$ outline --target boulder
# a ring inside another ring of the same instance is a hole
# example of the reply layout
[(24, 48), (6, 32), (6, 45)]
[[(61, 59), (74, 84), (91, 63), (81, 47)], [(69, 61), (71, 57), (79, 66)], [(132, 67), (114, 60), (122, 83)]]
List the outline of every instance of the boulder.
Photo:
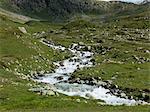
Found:
[(18, 27), (18, 28), (22, 33), (27, 34), (27, 30), (23, 27)]
[(80, 99), (76, 99), (77, 102), (81, 102), (81, 100)]
[(59, 76), (54, 78), (58, 79), (56, 80), (63, 80), (63, 76)]
[(55, 92), (51, 90), (48, 90), (46, 94), (46, 95), (53, 96), (55, 95)]
[(126, 97), (126, 94), (124, 93), (119, 94), (122, 96), (120, 97), (124, 97), (122, 98)]
[(80, 44), (81, 46), (85, 44), (83, 42), (79, 42), (79, 46)]

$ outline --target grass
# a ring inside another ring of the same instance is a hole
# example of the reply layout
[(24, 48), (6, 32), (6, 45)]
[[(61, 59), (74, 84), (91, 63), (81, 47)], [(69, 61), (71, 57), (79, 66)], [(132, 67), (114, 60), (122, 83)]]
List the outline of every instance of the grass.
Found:
[[(81, 20), (78, 25), (78, 20), (67, 24), (54, 24), (46, 22), (29, 22), (25, 24), (16, 23), (9, 20), (3, 16), (0, 16), (0, 110), (6, 112), (28, 112), (37, 111), (41, 112), (45, 111), (54, 112), (88, 112), (86, 111), (93, 112), (149, 112), (149, 106), (145, 105), (133, 106), (109, 106), (99, 105), (97, 100), (87, 100), (86, 99), (87, 103), (85, 103), (85, 99), (77, 97), (70, 97), (60, 94), (60, 97), (52, 96), (42, 96), (35, 93), (29, 92), (30, 84), (36, 84), (31, 81), (24, 80), (19, 76), (14, 73), (19, 72), (28, 75), (32, 71), (47, 71), (51, 72), (55, 66), (51, 63), (54, 61), (62, 60), (72, 55), (67, 52), (55, 51), (49, 48), (38, 41), (38, 39), (32, 37), (32, 33), (46, 31), (44, 32), (55, 31), (52, 33), (50, 33), (45, 37), (55, 42), (56, 44), (60, 44), (67, 47), (74, 43), (84, 42), (85, 46), (91, 46), (92, 50), (95, 54), (93, 57), (95, 60), (97, 65), (91, 68), (80, 70), (73, 74), (76, 77), (87, 78), (100, 76), (104, 80), (110, 80), (112, 77), (117, 75), (117, 79), (112, 82), (122, 88), (135, 88), (138, 90), (149, 89), (149, 80), (150, 66), (149, 62), (146, 62), (139, 64), (137, 60), (132, 57), (135, 55), (138, 57), (143, 57), (149, 60), (149, 54), (144, 51), (149, 50), (149, 44), (145, 44), (145, 40), (148, 33), (142, 26), (139, 32), (143, 32), (145, 36), (139, 42), (139, 33), (135, 31), (135, 27), (128, 28), (128, 34), (123, 30), (123, 23), (119, 22), (115, 22), (99, 24), (99, 23), (96, 24)], [(29, 35), (22, 34), (18, 29), (19, 26), (25, 27)], [(128, 35), (136, 38), (132, 41), (125, 38)], [(104, 47), (105, 49), (112, 48), (104, 54), (102, 54)], [(116, 32), (121, 37), (116, 38)], [(104, 61), (108, 59), (112, 62)], [(80, 99), (80, 102), (77, 102), (77, 99)], [(123, 64), (118, 63), (123, 61)], [(117, 23), (118, 26), (114, 28)], [(102, 43), (98, 43), (99, 40)], [(147, 43), (150, 42), (146, 40)], [(121, 33), (118, 31), (122, 31)]]
[[(20, 69), (24, 70), (21, 72), (27, 73), (25, 74), (29, 73), (25, 71), (32, 70), (36, 70), (39, 66), (39, 71), (42, 70), (46, 69), (47, 70), (51, 70), (52, 68), (52, 62), (54, 61), (63, 59), (69, 57), (70, 54), (66, 52), (56, 51), (53, 50), (39, 42), (38, 40), (28, 35), (23, 35), (18, 29), (19, 26), (23, 26), (30, 32), (28, 33), (33, 33), (35, 31), (43, 31), (44, 27), (45, 26), (39, 28), (40, 24), (34, 26), (24, 25), (16, 23), (6, 20), (2, 18), (1, 21), (0, 26), (1, 24), (0, 33), (1, 37), (0, 38), (1, 47), (0, 48), (1, 56), (0, 54), (1, 62), (5, 64), (2, 66), (7, 66), (8, 68), (13, 69), (17, 68), (17, 69), (20, 73)], [(18, 65), (19, 62), (22, 66), (19, 67)], [(18, 63), (16, 63), (17, 61)]]
[(56, 112), (67, 112), (65, 111), (71, 112), (75, 112), (77, 111), (84, 112), (88, 111), (93, 112), (99, 112), (101, 109), (101, 112), (113, 112), (111, 111), (120, 112), (127, 112), (125, 111), (134, 112), (139, 112), (143, 111), (144, 112), (148, 112), (149, 110), (148, 106), (135, 106), (131, 107), (125, 106), (106, 106), (98, 105), (96, 100), (87, 100), (87, 103), (85, 103), (85, 99), (80, 98), (81, 102), (77, 102), (76, 99), (80, 99), (75, 97), (70, 97), (62, 95), (61, 95), (58, 97), (50, 96), (48, 97), (39, 95), (28, 91), (28, 88), (30, 88), (28, 85), (33, 83), (19, 78), (14, 74), (13, 74), (2, 69), (0, 69), (0, 79), (1, 77), (0, 84), (1, 85), (0, 92), (0, 108), (1, 112), (14, 112), (12, 111), (19, 112), (30, 112), (35, 111), (39, 112), (43, 111)]
[(4, 17), (2, 18), (6, 18), (12, 21), (17, 22), (23, 24), (24, 24), (31, 21), (38, 21), (40, 20), (30, 18), (30, 17), (23, 16), (18, 14), (7, 11), (1, 8), (0, 9), (0, 15)]

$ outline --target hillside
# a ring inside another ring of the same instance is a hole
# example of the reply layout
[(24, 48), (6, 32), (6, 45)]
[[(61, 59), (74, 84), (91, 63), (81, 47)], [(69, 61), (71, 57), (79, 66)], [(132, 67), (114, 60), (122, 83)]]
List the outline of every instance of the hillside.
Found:
[(149, 81), (150, 65), (150, 38), (149, 34), (150, 28), (149, 3), (145, 3), (138, 5), (121, 2), (98, 2), (90, 0), (8, 0), (0, 0), (0, 112), (82, 112), (149, 112), (150, 96), (150, 85)]
[(0, 6), (6, 9), (11, 10), (15, 12), (29, 16), (46, 20), (57, 21), (67, 20), (68, 19), (75, 16), (80, 15), (86, 15), (90, 17), (91, 17), (94, 15), (95, 15), (101, 18), (112, 16), (120, 16), (117, 14), (121, 14), (128, 15), (135, 12), (144, 11), (141, 9), (139, 9), (141, 6), (130, 3), (120, 2), (111, 1), (111, 2), (98, 1), (92, 0), (1, 0), (0, 3), (1, 4)]

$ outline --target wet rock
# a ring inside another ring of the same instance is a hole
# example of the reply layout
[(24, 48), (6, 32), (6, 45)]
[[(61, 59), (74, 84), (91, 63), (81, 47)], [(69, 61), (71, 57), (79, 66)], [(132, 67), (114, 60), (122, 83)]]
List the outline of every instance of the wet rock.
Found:
[(88, 92), (85, 96), (90, 99), (96, 99), (89, 93)]
[(76, 78), (76, 83), (80, 83), (80, 78)]
[(110, 84), (112, 84), (112, 82), (114, 81), (110, 80), (105, 81)]
[(64, 63), (62, 62), (58, 63), (61, 65), (59, 66), (64, 66)]
[(90, 62), (95, 63), (96, 62), (94, 58), (93, 57), (90, 61)]
[(58, 80), (63, 80), (63, 76), (58, 76), (60, 77), (54, 77)]
[(125, 98), (126, 96), (126, 94), (124, 93), (119, 94), (121, 95), (121, 97)]
[(83, 50), (86, 51), (91, 51), (92, 50), (91, 46), (85, 46)]
[(71, 59), (69, 59), (69, 62), (73, 62), (74, 61), (71, 57)]
[(143, 95), (143, 100), (147, 102), (150, 102), (150, 96), (146, 95), (144, 97)]
[(150, 93), (150, 89), (144, 89), (143, 91), (147, 93)]
[(103, 86), (103, 87), (107, 85), (107, 83), (102, 81), (98, 81), (96, 84), (96, 85)]

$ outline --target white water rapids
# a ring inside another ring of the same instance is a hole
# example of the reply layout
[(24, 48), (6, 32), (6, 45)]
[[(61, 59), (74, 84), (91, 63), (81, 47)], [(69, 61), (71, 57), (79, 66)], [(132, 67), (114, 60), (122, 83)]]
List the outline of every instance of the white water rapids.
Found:
[[(47, 74), (44, 76), (39, 78), (38, 81), (41, 82), (52, 84), (56, 87), (56, 91), (63, 94), (70, 96), (79, 96), (85, 98), (90, 98), (99, 99), (105, 101), (105, 104), (112, 105), (124, 105), (122, 104), (129, 105), (134, 105), (147, 103), (142, 101), (138, 101), (122, 98), (118, 97), (109, 93), (110, 90), (102, 87), (95, 86), (84, 84), (73, 83), (73, 84), (68, 83), (67, 81), (71, 75), (71, 74), (75, 72), (78, 68), (89, 67), (93, 66), (93, 63), (90, 61), (93, 54), (94, 53), (92, 53), (88, 51), (79, 51), (74, 48), (78, 45), (76, 44), (74, 44), (71, 49), (60, 46), (56, 46), (50, 43), (41, 42), (54, 49), (65, 50), (70, 50), (73, 54), (74, 56), (69, 59), (68, 59), (61, 61), (61, 65), (60, 62), (53, 63), (59, 67), (55, 69), (54, 73)], [(61, 77), (61, 79), (58, 79), (58, 77)]]

